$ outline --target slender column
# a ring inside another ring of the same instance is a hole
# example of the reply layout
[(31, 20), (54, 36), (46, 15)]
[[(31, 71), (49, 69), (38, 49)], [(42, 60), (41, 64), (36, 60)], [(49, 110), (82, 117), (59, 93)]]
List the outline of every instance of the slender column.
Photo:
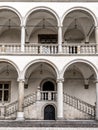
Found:
[(21, 51), (24, 52), (25, 40), (25, 26), (21, 26)]
[(40, 101), (41, 99), (41, 97), (40, 86), (38, 86), (37, 91), (37, 101)]
[(62, 26), (59, 26), (58, 29), (58, 52), (61, 53), (62, 53)]
[(65, 80), (61, 79), (58, 79), (57, 82), (57, 119), (63, 119), (64, 118), (63, 109), (63, 81)]
[(98, 80), (96, 80), (96, 104), (95, 108), (96, 106), (95, 111), (96, 109), (95, 113), (96, 117), (95, 117), (97, 121), (98, 119)]
[(23, 107), (24, 99), (24, 81), (22, 80), (19, 81), (18, 95), (18, 109), (17, 116), (17, 120), (24, 120), (24, 111)]
[(86, 36), (85, 39), (85, 43), (89, 43), (89, 36)]
[(95, 37), (96, 43), (97, 49), (96, 47), (97, 54), (98, 52), (98, 27), (96, 27), (95, 30)]

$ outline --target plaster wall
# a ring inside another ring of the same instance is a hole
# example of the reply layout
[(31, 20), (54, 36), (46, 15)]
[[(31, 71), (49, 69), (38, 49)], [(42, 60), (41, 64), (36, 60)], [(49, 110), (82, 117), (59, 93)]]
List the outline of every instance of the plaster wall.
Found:
[[(93, 80), (91, 80), (88, 82), (89, 86), (88, 89), (85, 89), (85, 82), (83, 77), (81, 77), (81, 75), (75, 71), (74, 72), (72, 71), (68, 71), (66, 72), (65, 73), (64, 89), (64, 92), (74, 97), (76, 97), (90, 104), (95, 105), (96, 99), (96, 85)], [(87, 72), (85, 73), (90, 73), (85, 70), (85, 69), (83, 70)]]
[(49, 30), (45, 29), (40, 29), (42, 30), (36, 31), (33, 33), (32, 34), (30, 37), (30, 40), (28, 40), (32, 43), (38, 43), (38, 35), (41, 34), (56, 34), (56, 33), (48, 29)]
[(20, 40), (21, 34), (19, 30), (12, 29), (8, 29), (4, 31), (0, 36), (0, 43), (16, 43), (20, 44)]
[(30, 79), (28, 79), (28, 87), (29, 88), (25, 89), (25, 95), (32, 94), (33, 92), (37, 92), (38, 88), (39, 86), (41, 91), (42, 90), (41, 87), (41, 82), (46, 79), (49, 78), (47, 79), (51, 78), (54, 79), (53, 75), (49, 74), (49, 73), (44, 71), (43, 74), (40, 74), (40, 70), (34, 70), (37, 71), (37, 72), (32, 73)]
[(67, 120), (76, 120), (87, 119), (88, 120), (92, 118), (88, 115), (76, 109), (71, 106), (68, 105), (64, 103), (64, 118)]

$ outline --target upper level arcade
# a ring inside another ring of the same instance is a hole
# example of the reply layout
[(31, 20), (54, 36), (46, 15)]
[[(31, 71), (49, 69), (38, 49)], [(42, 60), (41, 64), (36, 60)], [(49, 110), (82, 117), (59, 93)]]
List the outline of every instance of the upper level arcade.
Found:
[(5, 7), (7, 8), (1, 8), (0, 11), (0, 54), (30, 54), (37, 55), (35, 54), (42, 55), (51, 55), (55, 54), (57, 55), (61, 54), (66, 55), (74, 55), (72, 54), (78, 55), (82, 55), (88, 54), (93, 55), (98, 53), (98, 38), (97, 33), (98, 35), (97, 20), (95, 14), (87, 9), (78, 7), (76, 8), (71, 8), (65, 12), (64, 10), (62, 17), (52, 9), (44, 7), (39, 7), (33, 8), (28, 12), (26, 14), (24, 18), (15, 10), (10, 8)]

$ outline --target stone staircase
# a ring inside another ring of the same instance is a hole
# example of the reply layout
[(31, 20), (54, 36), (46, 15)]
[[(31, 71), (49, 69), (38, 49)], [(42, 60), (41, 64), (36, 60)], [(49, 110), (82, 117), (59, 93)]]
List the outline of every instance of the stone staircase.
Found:
[[(70, 94), (64, 93), (64, 103), (74, 108), (74, 109), (78, 109), (76, 110), (83, 112), (81, 113), (86, 113), (86, 114), (91, 116), (90, 120), (91, 119), (94, 119), (95, 117), (95, 106), (89, 104), (84, 101), (81, 100), (81, 99), (68, 95)], [(5, 117), (7, 117), (11, 116), (11, 115), (16, 113), (18, 110), (18, 101), (16, 101), (6, 106), (5, 107)], [(29, 106), (35, 103), (37, 99), (37, 96), (35, 92), (33, 93), (28, 95), (24, 98), (24, 102), (23, 106), (24, 108)]]
[[(18, 101), (16, 101), (6, 106), (5, 107), (5, 116), (7, 117), (17, 112), (18, 110)], [(24, 108), (27, 107), (36, 102), (36, 93), (33, 93), (28, 95), (24, 98), (24, 102), (23, 106)]]
[(84, 120), (78, 121), (66, 121), (68, 120), (62, 121), (37, 121), (39, 120), (35, 121), (30, 120), (32, 121), (28, 120), (30, 121), (25, 120), (27, 121), (0, 121), (0, 127), (21, 127), (19, 128), (24, 127), (25, 128), (26, 127), (30, 128), (28, 127), (35, 127), (33, 128), (40, 127), (45, 127), (43, 128), (47, 127), (50, 128), (48, 127), (52, 127), (56, 129), (57, 128), (66, 128), (64, 127), (70, 128), (68, 127), (73, 128), (98, 128), (98, 122), (96, 121), (82, 121)]
[(80, 99), (70, 95), (66, 93), (64, 93), (64, 103), (67, 104), (72, 107), (82, 112), (83, 113), (87, 114), (87, 115), (91, 116), (91, 119), (94, 119), (95, 117), (95, 106), (91, 105), (92, 104), (87, 103), (84, 101)]

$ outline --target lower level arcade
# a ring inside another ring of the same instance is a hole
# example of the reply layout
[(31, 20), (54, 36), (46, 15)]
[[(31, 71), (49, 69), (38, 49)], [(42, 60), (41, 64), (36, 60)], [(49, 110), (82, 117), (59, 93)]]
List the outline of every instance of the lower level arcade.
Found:
[(24, 78), (22, 79), (20, 78), (19, 73), (15, 67), (13, 64), (6, 61), (2, 61), (1, 63), (0, 61), (0, 119), (5, 119), (5, 120), (9, 119), (20, 120), (56, 120), (60, 119), (67, 120), (92, 120), (96, 119), (96, 88), (97, 84), (96, 79), (96, 73), (94, 69), (89, 64), (82, 62), (76, 62), (71, 64), (67, 66), (63, 69), (62, 73), (58, 73), (55, 67), (54, 68), (51, 64), (42, 61), (31, 64), (22, 72), (20, 72), (21, 74)]

